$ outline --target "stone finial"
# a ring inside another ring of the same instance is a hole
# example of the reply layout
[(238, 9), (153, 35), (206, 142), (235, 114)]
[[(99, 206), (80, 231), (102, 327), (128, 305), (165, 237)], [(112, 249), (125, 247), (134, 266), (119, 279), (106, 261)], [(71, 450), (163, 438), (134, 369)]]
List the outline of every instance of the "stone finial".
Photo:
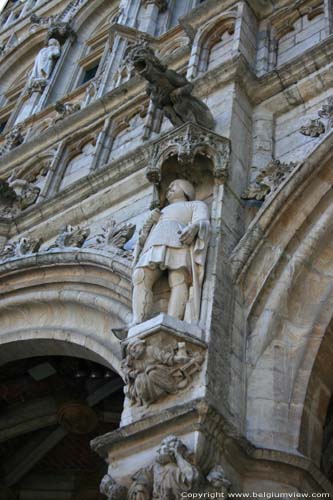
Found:
[(165, 115), (173, 125), (177, 127), (188, 122), (192, 122), (202, 126), (208, 129), (213, 129), (215, 125), (214, 119), (208, 107), (199, 99), (192, 95), (193, 85), (182, 75), (173, 70), (169, 69), (155, 56), (154, 52), (146, 40), (141, 40), (129, 50), (128, 60), (137, 74), (148, 81), (147, 89), (147, 93), (156, 109), (162, 109)]
[(250, 185), (242, 195), (242, 199), (247, 200), (253, 200), (264, 201), (269, 194), (270, 196), (290, 174), (297, 164), (292, 162), (288, 163), (284, 163), (279, 160), (271, 160), (265, 168), (260, 171), (256, 178), (254, 183)]
[(127, 346), (127, 354), (122, 363), (122, 367), (127, 385), (127, 395), (133, 404), (140, 406), (148, 406), (169, 394), (174, 394), (188, 386), (196, 373), (200, 370), (204, 358), (201, 353), (188, 349), (185, 342), (178, 342), (176, 349), (170, 345), (164, 349), (140, 339), (134, 341)]

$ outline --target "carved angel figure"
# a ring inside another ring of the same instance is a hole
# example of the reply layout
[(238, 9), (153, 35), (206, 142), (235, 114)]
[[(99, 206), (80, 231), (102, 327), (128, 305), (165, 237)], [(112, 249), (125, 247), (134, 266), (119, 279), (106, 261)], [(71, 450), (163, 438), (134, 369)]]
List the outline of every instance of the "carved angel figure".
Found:
[(173, 125), (177, 127), (188, 122), (193, 122), (209, 129), (213, 129), (215, 124), (214, 119), (208, 107), (199, 99), (191, 95), (194, 86), (182, 75), (173, 70), (169, 69), (159, 61), (151, 48), (147, 46), (146, 42), (142, 42), (133, 47), (129, 55), (129, 59), (138, 74), (148, 81), (147, 92), (156, 108), (163, 110), (165, 115)]
[(122, 366), (125, 376), (125, 380), (127, 384), (127, 395), (133, 404), (143, 405), (148, 406), (168, 394), (172, 394), (186, 387), (192, 379), (194, 374), (199, 371), (204, 358), (200, 353), (187, 351), (184, 343), (178, 343), (177, 349), (164, 349), (154, 346), (148, 346), (144, 340), (137, 340), (127, 346), (127, 357), (122, 361)]

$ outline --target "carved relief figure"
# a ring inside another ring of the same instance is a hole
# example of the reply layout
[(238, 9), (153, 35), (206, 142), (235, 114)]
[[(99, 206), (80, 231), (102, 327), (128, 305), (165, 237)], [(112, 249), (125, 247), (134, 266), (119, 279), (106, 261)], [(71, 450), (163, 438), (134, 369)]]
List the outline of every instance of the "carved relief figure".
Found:
[(150, 467), (145, 469), (141, 469), (133, 478), (133, 483), (128, 492), (128, 500), (171, 500), (181, 498), (181, 493), (186, 492), (199, 490), (203, 479), (199, 469), (191, 463), (189, 458), (190, 454), (188, 449), (184, 443), (177, 437), (172, 435), (163, 439), (157, 451), (154, 464)]
[(78, 227), (76, 228), (68, 224), (61, 231), (56, 239), (54, 244), (49, 247), (48, 250), (57, 249), (61, 249), (69, 247), (81, 248), (89, 235), (90, 231), (89, 229), (85, 228)]
[(48, 46), (41, 49), (36, 57), (35, 61), (30, 77), (29, 84), (32, 84), (36, 81), (41, 80), (45, 81), (49, 79), (54, 68), (56, 60), (60, 57), (61, 52), (60, 43), (55, 38), (51, 38), (48, 43)]
[(209, 129), (214, 128), (215, 122), (213, 117), (208, 107), (199, 99), (191, 95), (194, 86), (182, 75), (173, 70), (169, 69), (159, 61), (152, 50), (144, 42), (133, 47), (130, 53), (129, 58), (137, 73), (148, 81), (147, 92), (156, 108), (163, 110), (165, 115), (171, 122), (175, 126), (179, 126), (187, 122), (193, 122)]
[(226, 477), (223, 469), (219, 464), (211, 470), (206, 479), (200, 469), (192, 463), (191, 454), (186, 445), (177, 437), (173, 435), (170, 435), (163, 439), (157, 451), (153, 464), (138, 471), (131, 477), (132, 483), (128, 489), (120, 485), (108, 474), (102, 479), (100, 489), (101, 493), (106, 495), (109, 500), (177, 500), (181, 498), (185, 492), (199, 493), (203, 492), (216, 493), (224, 493), (225, 497), (231, 485), (230, 481)]
[(201, 290), (204, 273), (204, 269), (210, 231), (208, 207), (203, 201), (195, 201), (195, 189), (189, 181), (179, 179), (172, 182), (168, 189), (166, 197), (169, 204), (161, 210), (157, 209), (153, 210), (145, 223), (139, 236), (134, 255), (135, 268), (133, 275), (133, 324), (139, 323), (148, 318), (151, 313), (153, 301), (153, 286), (165, 270), (168, 275), (168, 279), (171, 292), (168, 307), (168, 314), (180, 320), (184, 319), (187, 304), (190, 322), (199, 320)]
[(127, 395), (132, 402), (140, 405), (144, 405), (148, 406), (162, 397), (168, 394), (173, 394), (187, 386), (192, 379), (194, 374), (199, 370), (204, 358), (199, 352), (188, 352), (184, 343), (178, 343), (177, 348), (162, 349), (156, 346), (147, 345), (144, 340), (137, 340), (127, 346), (127, 355), (122, 365), (127, 385)]

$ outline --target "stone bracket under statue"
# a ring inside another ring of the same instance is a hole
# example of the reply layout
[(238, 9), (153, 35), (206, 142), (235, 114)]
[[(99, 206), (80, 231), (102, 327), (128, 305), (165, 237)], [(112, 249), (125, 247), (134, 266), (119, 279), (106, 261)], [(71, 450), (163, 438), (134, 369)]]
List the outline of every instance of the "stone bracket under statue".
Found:
[(142, 323), (131, 328), (128, 333), (128, 338), (122, 342), (123, 353), (122, 371), (126, 383), (125, 394), (125, 401), (121, 424), (123, 426), (138, 420), (144, 416), (154, 414), (179, 404), (204, 396), (205, 388), (202, 368), (205, 361), (207, 346), (205, 342), (201, 340), (203, 332), (199, 326), (178, 320), (165, 314), (161, 314), (156, 317)]

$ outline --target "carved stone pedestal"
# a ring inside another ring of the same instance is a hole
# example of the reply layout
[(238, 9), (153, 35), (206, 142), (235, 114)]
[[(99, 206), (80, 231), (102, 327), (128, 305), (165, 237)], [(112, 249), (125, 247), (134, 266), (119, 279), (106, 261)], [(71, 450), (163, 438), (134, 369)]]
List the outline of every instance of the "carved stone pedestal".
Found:
[[(184, 492), (201, 492), (220, 493), (219, 498), (227, 497), (227, 493), (230, 487), (233, 473), (232, 468), (225, 469), (224, 464), (220, 462), (225, 436), (221, 419), (212, 414), (205, 402), (200, 401), (193, 402), (164, 411), (105, 435), (97, 438), (91, 443), (92, 449), (107, 461), (109, 465), (108, 472), (101, 482), (101, 492), (110, 500), (134, 500), (138, 498), (164, 500), (180, 498)], [(137, 496), (139, 492), (143, 496)]]
[(122, 366), (126, 384), (125, 392), (126, 396), (121, 424), (125, 425), (140, 419), (144, 416), (156, 413), (204, 395), (202, 368), (205, 358), (206, 344), (201, 340), (202, 332), (198, 326), (177, 320), (165, 314), (161, 314), (156, 317), (129, 329), (128, 338), (123, 342), (124, 356)]

